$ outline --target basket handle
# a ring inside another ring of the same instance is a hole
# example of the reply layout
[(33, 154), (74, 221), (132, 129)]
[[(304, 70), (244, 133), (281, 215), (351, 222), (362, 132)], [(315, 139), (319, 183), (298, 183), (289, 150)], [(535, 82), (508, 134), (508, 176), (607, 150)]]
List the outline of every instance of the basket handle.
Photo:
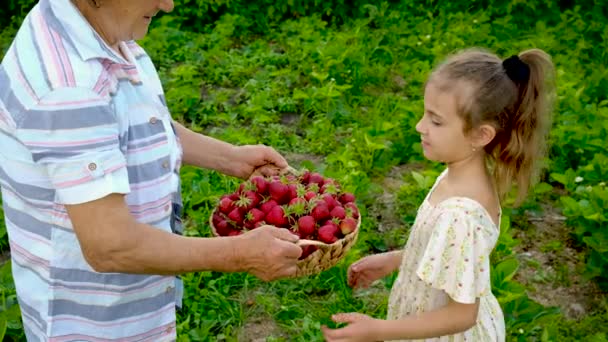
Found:
[(297, 245), (302, 246), (312, 245), (314, 246), (327, 248), (331, 246), (331, 245), (324, 243), (320, 241), (303, 239), (299, 239), (301, 240), (298, 240)]

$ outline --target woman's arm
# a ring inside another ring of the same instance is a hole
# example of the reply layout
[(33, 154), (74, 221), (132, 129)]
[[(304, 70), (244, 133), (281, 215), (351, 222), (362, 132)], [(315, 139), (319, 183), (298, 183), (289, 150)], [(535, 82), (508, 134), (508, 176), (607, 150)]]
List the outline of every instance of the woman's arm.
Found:
[(183, 151), (183, 162), (188, 165), (215, 170), (224, 174), (245, 179), (249, 178), (254, 171), (259, 168), (261, 173), (265, 175), (277, 174), (281, 170), (287, 168), (288, 164), (286, 160), (277, 152), (273, 148), (262, 145), (251, 145), (237, 146), (192, 131), (177, 122), (173, 121), (175, 128), (180, 139)]
[(183, 162), (188, 165), (215, 170), (223, 172), (223, 168), (227, 165), (236, 146), (192, 131), (175, 121), (172, 122), (180, 139), (183, 151)]

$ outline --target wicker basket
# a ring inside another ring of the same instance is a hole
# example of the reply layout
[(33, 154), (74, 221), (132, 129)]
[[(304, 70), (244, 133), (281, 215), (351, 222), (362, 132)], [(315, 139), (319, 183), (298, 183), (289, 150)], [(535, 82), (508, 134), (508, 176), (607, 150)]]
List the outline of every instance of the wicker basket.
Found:
[[(361, 217), (359, 216), (356, 229), (344, 237), (331, 244), (324, 244), (318, 246), (316, 250), (305, 258), (297, 262), (297, 270), (294, 277), (302, 277), (317, 274), (334, 266), (343, 258), (355, 243), (360, 229), (361, 221)], [(211, 230), (214, 236), (220, 236), (215, 229), (212, 218), (213, 218), (213, 212), (209, 219)]]

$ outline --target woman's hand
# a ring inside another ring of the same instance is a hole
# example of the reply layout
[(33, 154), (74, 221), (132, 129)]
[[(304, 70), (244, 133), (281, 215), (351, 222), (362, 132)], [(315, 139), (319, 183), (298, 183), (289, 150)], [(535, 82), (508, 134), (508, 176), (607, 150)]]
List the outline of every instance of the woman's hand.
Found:
[(269, 281), (282, 278), (294, 276), (297, 270), (297, 262), (303, 250), (295, 243), (299, 240), (298, 236), (283, 228), (280, 229), (273, 226), (265, 225), (241, 235), (234, 239), (240, 243), (236, 249), (240, 268), (264, 281)]
[(402, 251), (397, 251), (371, 255), (363, 258), (351, 265), (348, 270), (348, 285), (354, 288), (367, 288), (375, 281), (388, 275), (397, 269), (401, 261)]
[(332, 320), (337, 323), (347, 323), (347, 327), (336, 329), (331, 329), (325, 326), (322, 327), (322, 331), (327, 342), (372, 342), (377, 341), (376, 334), (378, 323), (381, 321), (370, 316), (358, 313), (340, 313), (332, 316)]
[(231, 150), (228, 160), (228, 164), (223, 168), (226, 174), (243, 179), (248, 179), (255, 171), (264, 176), (268, 176), (280, 174), (282, 170), (288, 167), (288, 164), (284, 157), (271, 147), (263, 145), (245, 145), (243, 146), (234, 146)]

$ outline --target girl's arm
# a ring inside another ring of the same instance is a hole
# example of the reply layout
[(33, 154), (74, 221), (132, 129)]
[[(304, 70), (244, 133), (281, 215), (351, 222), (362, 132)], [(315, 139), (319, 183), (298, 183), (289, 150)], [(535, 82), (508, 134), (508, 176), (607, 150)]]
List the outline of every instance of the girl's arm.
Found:
[(448, 304), (438, 309), (426, 312), (419, 315), (411, 315), (399, 320), (385, 320), (377, 321), (375, 329), (378, 340), (421, 339), (449, 335), (462, 332), (468, 330), (476, 324), (479, 305), (479, 299), (473, 304), (466, 304), (455, 302), (450, 298)]
[(479, 305), (479, 299), (473, 304), (462, 304), (449, 299), (448, 304), (438, 309), (417, 315), (413, 315), (397, 320), (387, 320), (375, 319), (369, 316), (357, 313), (338, 314), (331, 317), (335, 322), (348, 324), (348, 326), (338, 329), (330, 329), (324, 326), (322, 330), (327, 342), (366, 341), (382, 341), (406, 339), (421, 339), (451, 335), (468, 330), (476, 324)]

